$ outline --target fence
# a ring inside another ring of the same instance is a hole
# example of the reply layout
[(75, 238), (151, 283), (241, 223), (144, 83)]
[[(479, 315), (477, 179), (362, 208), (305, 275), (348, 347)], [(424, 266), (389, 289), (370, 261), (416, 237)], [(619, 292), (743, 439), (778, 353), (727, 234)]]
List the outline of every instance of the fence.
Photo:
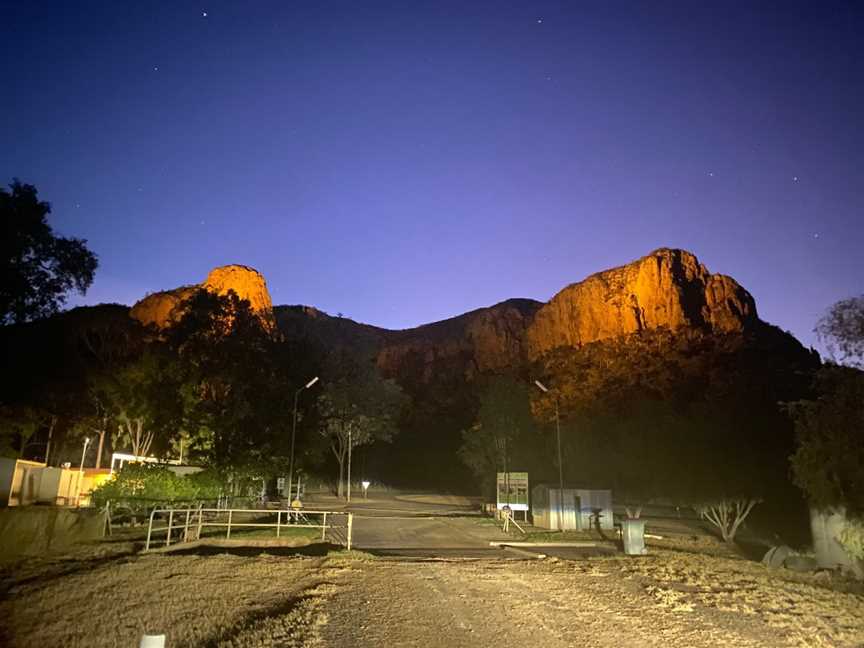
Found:
[[(145, 551), (158, 542), (164, 542), (164, 546), (201, 539), (206, 528), (225, 528), (225, 538), (230, 540), (232, 530), (256, 528), (275, 529), (275, 537), (280, 538), (283, 530), (303, 528), (321, 529), (321, 541), (344, 545), (350, 551), (352, 538), (353, 514), (337, 511), (286, 510), (205, 508), (200, 506), (184, 508), (155, 508), (150, 512)], [(262, 520), (272, 520), (275, 515), (275, 522)]]

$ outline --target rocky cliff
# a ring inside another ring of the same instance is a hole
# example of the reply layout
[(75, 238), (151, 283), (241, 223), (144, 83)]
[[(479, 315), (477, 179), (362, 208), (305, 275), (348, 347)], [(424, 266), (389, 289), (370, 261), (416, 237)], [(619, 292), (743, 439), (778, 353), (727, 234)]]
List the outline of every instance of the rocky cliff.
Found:
[(528, 299), (513, 299), (442, 321), (400, 331), (386, 330), (327, 315), (309, 307), (278, 307), (278, 324), (286, 336), (311, 335), (326, 345), (350, 345), (352, 340), (377, 354), (377, 363), (385, 375), (422, 383), (440, 376), (470, 378), (479, 373), (520, 367), (559, 347), (578, 348), (586, 344), (657, 329), (673, 331), (685, 329), (719, 333), (743, 332), (758, 322), (754, 299), (732, 277), (712, 273), (688, 251), (663, 248), (631, 263), (593, 275), (560, 291), (547, 304)]
[(519, 366), (525, 356), (524, 342), (526, 330), (541, 303), (527, 299), (512, 299), (487, 308), (483, 308), (443, 321), (401, 331), (390, 331), (384, 338), (377, 362), (385, 375), (398, 377), (404, 374), (409, 366), (414, 379), (424, 382), (430, 381), (438, 366), (446, 366), (450, 372), (455, 368), (468, 378), (478, 373)]
[(222, 296), (233, 290), (241, 299), (249, 300), (251, 306), (269, 327), (273, 323), (273, 310), (271, 298), (264, 277), (257, 271), (244, 265), (227, 265), (213, 269), (203, 283), (150, 294), (135, 304), (130, 311), (130, 316), (145, 325), (154, 325), (160, 328), (167, 326), (177, 314), (177, 307), (192, 295), (197, 289), (204, 289)]
[[(409, 378), (415, 382), (429, 382), (437, 375), (460, 375), (467, 380), (477, 374), (522, 366), (557, 348), (580, 346), (644, 331), (691, 329), (719, 333), (742, 332), (758, 321), (753, 297), (731, 277), (712, 273), (689, 251), (662, 248), (626, 265), (597, 273), (565, 288), (545, 304), (529, 299), (513, 299), (438, 322), (396, 332), (333, 317), (307, 306), (278, 307), (275, 320), (280, 330), (290, 338), (312, 337), (324, 346), (360, 346), (377, 357), (377, 364), (387, 376)], [(254, 269), (236, 264), (213, 269), (202, 284), (152, 294), (139, 301), (131, 310), (132, 317), (145, 324), (164, 326), (172, 320), (177, 307), (200, 287), (221, 294), (233, 289), (269, 322), (273, 321), (273, 307), (263, 276)]]
[(753, 297), (730, 277), (711, 273), (688, 251), (663, 248), (627, 265), (600, 272), (563, 289), (538, 311), (526, 332), (526, 347), (530, 358), (535, 358), (556, 347), (578, 347), (585, 344), (651, 329), (665, 328), (671, 330), (694, 328), (724, 333), (741, 331), (758, 320)]

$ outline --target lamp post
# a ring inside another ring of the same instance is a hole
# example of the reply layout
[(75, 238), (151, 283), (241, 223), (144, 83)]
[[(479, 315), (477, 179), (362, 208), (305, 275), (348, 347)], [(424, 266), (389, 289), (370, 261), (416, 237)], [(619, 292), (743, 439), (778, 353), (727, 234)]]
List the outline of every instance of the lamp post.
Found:
[[(563, 490), (563, 466), (561, 450), (560, 424), (559, 403), (557, 394), (553, 394), (555, 405), (555, 417), (556, 425), (557, 447), (559, 475), (559, 495), (558, 499), (559, 509), (559, 529), (563, 532), (563, 499), (564, 495)], [(549, 389), (539, 380), (535, 380), (535, 385), (545, 393), (551, 393)]]
[(76, 506), (80, 505), (80, 498), (82, 486), (83, 476), (83, 468), (87, 450), (88, 446), (90, 443), (90, 438), (85, 436), (84, 440), (82, 454), (79, 468), (78, 489), (77, 488)]
[[(289, 468), (288, 489), (289, 501), (293, 501), (291, 498), (293, 479), (295, 442), (298, 406), (300, 393), (305, 389), (312, 387), (320, 378), (316, 375), (303, 386), (296, 390), (294, 396), (293, 417), (290, 452)], [(299, 488), (298, 495), (299, 497)]]

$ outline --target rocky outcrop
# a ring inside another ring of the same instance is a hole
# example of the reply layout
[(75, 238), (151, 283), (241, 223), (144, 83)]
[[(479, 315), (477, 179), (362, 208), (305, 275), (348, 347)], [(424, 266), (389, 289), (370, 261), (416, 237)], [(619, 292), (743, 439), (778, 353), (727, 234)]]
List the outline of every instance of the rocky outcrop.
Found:
[(130, 311), (130, 316), (144, 325), (154, 325), (159, 328), (163, 328), (173, 321), (176, 308), (193, 294), (199, 286), (187, 286), (176, 289), (152, 293), (146, 296), (135, 304)]
[[(732, 277), (710, 273), (691, 252), (663, 248), (631, 263), (595, 274), (562, 290), (546, 304), (528, 299), (513, 299), (442, 321), (402, 331), (390, 331), (331, 316), (309, 307), (278, 307), (278, 322), (281, 332), (290, 338), (311, 337), (326, 347), (355, 346), (376, 355), (379, 368), (387, 375), (426, 383), (436, 376), (460, 376), (467, 379), (478, 373), (518, 367), (557, 347), (573, 347), (661, 327), (672, 331), (687, 328), (724, 333), (741, 331), (758, 320), (754, 300)], [(177, 307), (199, 287), (223, 295), (231, 290), (248, 301), (269, 325), (274, 322), (272, 302), (263, 276), (253, 269), (238, 264), (213, 269), (202, 284), (148, 295), (132, 308), (131, 316), (143, 323), (164, 327), (176, 316)]]
[(513, 299), (439, 322), (399, 331), (386, 330), (330, 316), (308, 307), (278, 307), (279, 329), (288, 337), (313, 337), (326, 346), (361, 346), (376, 355), (379, 367), (386, 376), (422, 383), (447, 376), (468, 379), (479, 373), (519, 367), (558, 347), (573, 347), (661, 327), (673, 331), (684, 328), (721, 333), (741, 331), (758, 321), (754, 302), (749, 293), (730, 277), (711, 273), (688, 251), (663, 248), (627, 265), (600, 272), (563, 289), (546, 304), (528, 299)]
[(557, 347), (578, 347), (585, 344), (650, 329), (664, 328), (675, 330), (687, 327), (722, 332), (742, 331), (750, 324), (758, 321), (753, 297), (731, 278), (723, 275), (711, 274), (690, 252), (663, 248), (627, 265), (598, 273), (563, 289), (538, 311), (526, 332), (526, 348), (531, 359)]
[(233, 290), (242, 299), (249, 301), (253, 310), (272, 318), (272, 301), (263, 275), (253, 268), (241, 265), (228, 265), (212, 269), (201, 287), (211, 292), (224, 295)]
[(406, 371), (414, 374), (413, 379), (428, 383), (439, 370), (451, 374), (455, 371), (468, 379), (476, 373), (518, 366), (524, 356), (523, 344), (527, 327), (541, 303), (526, 299), (511, 299), (488, 308), (479, 309), (451, 319), (407, 330), (390, 332), (384, 338), (376, 363), (385, 375), (396, 377), (405, 375)]
[(273, 326), (273, 307), (264, 277), (255, 269), (241, 265), (226, 265), (212, 270), (202, 284), (183, 287), (151, 294), (135, 304), (130, 311), (130, 316), (146, 325), (153, 325), (162, 328), (170, 324), (178, 313), (177, 307), (181, 304), (199, 289), (204, 289), (217, 294), (224, 295), (231, 291), (237, 294), (241, 299), (248, 300), (253, 310), (258, 313), (268, 327)]

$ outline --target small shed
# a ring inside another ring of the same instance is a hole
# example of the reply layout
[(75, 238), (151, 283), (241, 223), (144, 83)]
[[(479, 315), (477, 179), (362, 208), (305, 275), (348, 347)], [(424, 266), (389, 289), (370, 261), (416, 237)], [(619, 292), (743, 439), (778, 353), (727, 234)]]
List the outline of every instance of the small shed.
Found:
[[(565, 487), (563, 491), (563, 499), (559, 508), (559, 488), (542, 483), (533, 489), (531, 508), (534, 526), (551, 529), (578, 530), (588, 530), (596, 527), (598, 515), (600, 528), (604, 530), (614, 530), (614, 523), (612, 507), (612, 490)], [(559, 525), (559, 513), (562, 517), (563, 525)]]
[(39, 503), (58, 505), (66, 505), (74, 503), (79, 494), (83, 480), (83, 474), (78, 470), (48, 467), (45, 463), (17, 459), (0, 458), (0, 506), (23, 506)]

